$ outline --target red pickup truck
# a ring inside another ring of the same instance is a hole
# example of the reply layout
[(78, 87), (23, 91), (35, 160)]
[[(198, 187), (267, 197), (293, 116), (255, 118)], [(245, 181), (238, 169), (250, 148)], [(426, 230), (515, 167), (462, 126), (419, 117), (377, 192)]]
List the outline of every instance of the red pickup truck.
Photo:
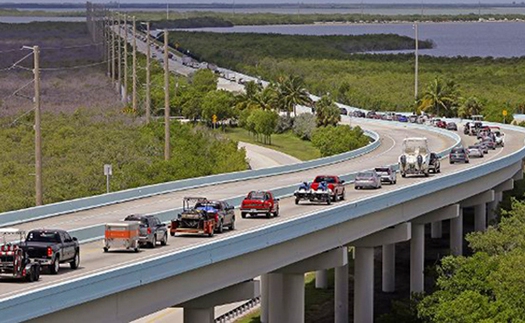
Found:
[(268, 219), (273, 215), (277, 217), (279, 214), (279, 199), (275, 198), (273, 194), (269, 191), (251, 191), (242, 202), (240, 207), (241, 213), (242, 218), (246, 218), (247, 214), (254, 216), (260, 214), (264, 214)]
[(328, 187), (331, 192), (330, 194), (332, 201), (336, 201), (339, 196), (340, 201), (345, 199), (345, 193), (344, 180), (341, 180), (338, 176), (330, 175), (318, 175), (310, 186), (312, 190), (317, 190), (320, 184), (324, 181)]

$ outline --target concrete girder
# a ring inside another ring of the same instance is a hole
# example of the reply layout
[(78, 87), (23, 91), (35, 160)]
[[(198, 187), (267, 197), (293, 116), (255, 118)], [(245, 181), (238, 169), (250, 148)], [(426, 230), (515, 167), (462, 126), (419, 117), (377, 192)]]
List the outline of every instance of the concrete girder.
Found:
[(454, 218), (459, 216), (459, 212), (460, 204), (453, 204), (430, 212), (423, 215), (412, 220), (412, 224), (426, 224)]
[(496, 192), (502, 192), (512, 190), (514, 187), (514, 179), (509, 179), (494, 187), (493, 190)]
[(461, 201), (460, 205), (462, 208), (473, 207), (476, 205), (486, 203), (492, 202), (495, 198), (495, 194), (494, 190), (488, 190), (484, 192), (468, 198), (462, 201)]
[(522, 180), (524, 176), (523, 173), (523, 168), (521, 169), (513, 175), (512, 179), (517, 180), (515, 181)]
[(307, 272), (312, 272), (312, 271), (328, 269), (343, 266), (348, 263), (348, 249), (345, 247), (341, 247), (322, 253), (287, 266), (274, 271), (275, 273), (292, 274), (303, 274)]
[(411, 239), (411, 223), (407, 222), (406, 223), (402, 223), (394, 227), (388, 228), (365, 237), (355, 241), (350, 244), (356, 247), (374, 247), (388, 244), (392, 244), (409, 240)]

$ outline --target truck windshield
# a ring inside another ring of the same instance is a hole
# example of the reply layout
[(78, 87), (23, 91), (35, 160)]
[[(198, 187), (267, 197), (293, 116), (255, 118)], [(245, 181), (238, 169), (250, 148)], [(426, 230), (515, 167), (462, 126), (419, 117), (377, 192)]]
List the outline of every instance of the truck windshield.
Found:
[(41, 242), (57, 242), (57, 243), (61, 242), (59, 234), (56, 232), (36, 231), (34, 231), (29, 233), (27, 238), (26, 241)]
[(264, 200), (265, 198), (265, 193), (263, 192), (250, 192), (248, 199), (253, 200)]
[(316, 177), (314, 182), (316, 183), (320, 183), (324, 181), (327, 183), (335, 183), (335, 178), (331, 177)]

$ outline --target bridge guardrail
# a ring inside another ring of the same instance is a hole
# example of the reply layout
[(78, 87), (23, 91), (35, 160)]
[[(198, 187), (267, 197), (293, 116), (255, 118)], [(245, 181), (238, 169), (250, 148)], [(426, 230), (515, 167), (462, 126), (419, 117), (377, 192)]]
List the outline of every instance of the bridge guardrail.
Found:
[(366, 146), (355, 150), (332, 156), (294, 164), (274, 167), (257, 170), (251, 170), (193, 178), (146, 186), (99, 195), (18, 210), (6, 212), (0, 214), (0, 226), (16, 225), (21, 223), (43, 219), (67, 213), (75, 212), (147, 197), (169, 193), (181, 190), (230, 182), (240, 181), (297, 172), (310, 169), (317, 167), (325, 166), (349, 160), (370, 152), (378, 148), (380, 144), (379, 136), (376, 132), (370, 131), (365, 131), (365, 134), (370, 137), (373, 141)]
[[(23, 321), (102, 297), (114, 293), (126, 290), (173, 276), (211, 264), (287, 241), (312, 232), (312, 230), (321, 230), (364, 215), (397, 205), (428, 194), (455, 186), (522, 161), (525, 156), (525, 147), (510, 155), (493, 160), (481, 165), (427, 181), (421, 182), (351, 203), (337, 206), (246, 232), (180, 251), (109, 270), (37, 290), (31, 293), (10, 297), (0, 302), (0, 311), (9, 322)], [(18, 310), (23, 303), (25, 311)], [(519, 130), (525, 132), (524, 128)]]

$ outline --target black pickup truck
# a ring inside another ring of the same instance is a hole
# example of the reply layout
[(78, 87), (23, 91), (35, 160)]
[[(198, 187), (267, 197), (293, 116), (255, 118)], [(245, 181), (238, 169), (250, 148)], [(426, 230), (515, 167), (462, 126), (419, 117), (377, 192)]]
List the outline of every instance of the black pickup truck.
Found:
[(77, 239), (70, 236), (68, 232), (58, 229), (39, 229), (30, 231), (27, 236), (25, 241), (20, 244), (23, 250), (28, 254), (29, 258), (39, 263), (43, 266), (47, 266), (52, 274), (56, 274), (59, 272), (61, 263), (69, 263), (72, 269), (78, 269), (80, 262), (80, 247)]

